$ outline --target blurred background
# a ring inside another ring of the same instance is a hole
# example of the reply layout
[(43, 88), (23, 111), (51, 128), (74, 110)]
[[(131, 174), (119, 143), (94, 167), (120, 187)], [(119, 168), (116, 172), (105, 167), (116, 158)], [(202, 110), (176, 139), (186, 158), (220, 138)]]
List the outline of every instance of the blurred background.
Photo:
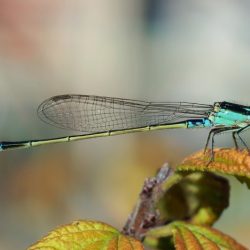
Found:
[[(213, 104), (213, 102), (226, 100), (249, 105), (250, 56), (249, 1), (146, 0), (142, 1), (105, 0), (101, 1), (93, 0), (54, 1), (44, 0), (0, 0), (0, 141), (46, 138), (67, 135), (71, 132), (52, 127), (40, 121), (36, 114), (37, 106), (45, 99), (51, 96), (70, 93), (103, 95), (154, 101), (186, 101)], [(57, 226), (78, 219), (89, 219), (100, 220), (119, 228), (123, 226), (136, 200), (144, 179), (152, 175), (165, 162), (169, 162), (173, 167), (189, 154), (204, 147), (208, 130), (182, 130), (160, 131), (142, 134), (134, 134), (26, 149), (0, 153), (0, 250), (24, 249)], [(249, 191), (231, 177), (232, 192), (230, 208), (225, 211), (215, 227), (230, 235), (246, 246), (250, 247), (249, 230), (250, 232)], [(227, 147), (233, 146), (230, 134), (217, 137), (216, 145)], [(250, 133), (246, 132), (243, 137), (248, 141)]]

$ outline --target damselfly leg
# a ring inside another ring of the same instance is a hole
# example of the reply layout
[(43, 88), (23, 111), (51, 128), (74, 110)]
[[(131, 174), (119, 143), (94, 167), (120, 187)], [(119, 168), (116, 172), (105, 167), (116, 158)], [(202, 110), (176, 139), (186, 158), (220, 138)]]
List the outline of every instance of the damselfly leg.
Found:
[[(215, 140), (215, 136), (227, 131), (231, 131), (238, 132), (239, 129), (234, 127), (218, 127), (210, 130), (206, 143), (204, 150), (204, 155), (207, 151), (207, 149), (210, 142), (211, 140), (211, 155), (209, 160), (208, 165), (213, 161), (214, 161), (214, 148)], [(236, 129), (237, 129), (237, 131), (233, 131)], [(237, 145), (236, 143), (235, 145)]]
[(241, 133), (245, 130), (247, 130), (250, 126), (250, 125), (246, 125), (248, 126), (241, 128), (236, 131), (235, 131), (232, 133), (234, 142), (235, 144), (236, 149), (238, 150), (239, 148), (236, 136), (237, 135), (241, 142), (248, 151), (250, 153), (249, 147), (248, 146), (245, 141), (244, 141), (240, 135), (240, 133)]
[(207, 151), (207, 149), (210, 142), (211, 140), (211, 154), (210, 159), (208, 164), (210, 164), (214, 159), (214, 152), (215, 136), (227, 131), (228, 132), (232, 131), (232, 135), (235, 146), (235, 147), (238, 151), (239, 148), (236, 136), (240, 139), (241, 142), (248, 151), (250, 153), (249, 147), (247, 145), (240, 135), (243, 131), (248, 129), (250, 126), (250, 125), (246, 125), (248, 126), (239, 129), (238, 127), (220, 127), (211, 129), (208, 136), (204, 150), (204, 155)]

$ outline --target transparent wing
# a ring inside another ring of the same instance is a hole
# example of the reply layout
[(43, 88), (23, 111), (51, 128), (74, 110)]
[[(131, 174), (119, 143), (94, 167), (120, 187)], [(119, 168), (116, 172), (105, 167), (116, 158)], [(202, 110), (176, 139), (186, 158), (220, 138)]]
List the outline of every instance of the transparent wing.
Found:
[(175, 102), (157, 103), (118, 98), (86, 95), (60, 95), (45, 100), (38, 108), (38, 116), (45, 122), (61, 128), (69, 129), (83, 132), (90, 133), (141, 127), (152, 125), (166, 124), (168, 123), (190, 118), (206, 117), (212, 110), (214, 106), (210, 105), (183, 102), (179, 103)]

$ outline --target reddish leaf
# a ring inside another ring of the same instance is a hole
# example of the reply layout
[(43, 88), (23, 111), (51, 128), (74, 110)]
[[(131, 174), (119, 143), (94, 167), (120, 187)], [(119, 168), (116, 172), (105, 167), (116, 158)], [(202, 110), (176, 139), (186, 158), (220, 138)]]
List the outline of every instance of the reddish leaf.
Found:
[[(162, 244), (164, 238), (167, 239), (172, 235), (173, 237), (173, 244), (176, 250), (187, 250), (191, 249), (198, 250), (218, 250), (222, 249), (233, 250), (246, 250), (248, 249), (241, 245), (232, 238), (215, 229), (209, 227), (196, 225), (179, 221), (177, 221), (165, 226), (164, 226), (148, 231), (145, 238), (145, 243), (150, 246), (159, 249), (167, 249), (166, 247), (167, 245)], [(167, 243), (168, 245), (170, 241), (168, 239)]]
[(209, 163), (211, 156), (211, 149), (205, 155), (203, 151), (200, 151), (192, 155), (187, 157), (177, 168), (178, 171), (186, 171), (193, 170), (200, 171), (207, 171), (220, 173), (232, 175), (242, 180), (247, 183), (249, 183), (250, 175), (250, 156), (248, 150), (241, 150), (221, 148), (216, 148), (218, 149), (214, 149), (214, 160)]

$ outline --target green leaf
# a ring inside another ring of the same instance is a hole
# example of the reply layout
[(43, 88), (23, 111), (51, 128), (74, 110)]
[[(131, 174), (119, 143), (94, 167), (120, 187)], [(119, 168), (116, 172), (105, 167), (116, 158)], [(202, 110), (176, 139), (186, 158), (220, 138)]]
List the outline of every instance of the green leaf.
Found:
[(180, 250), (185, 250), (189, 249), (202, 250), (224, 249), (231, 250), (248, 250), (233, 239), (217, 230), (209, 227), (196, 225), (178, 221), (180, 222), (175, 222), (169, 225), (160, 227), (156, 229), (153, 229), (147, 232), (145, 239), (145, 243), (150, 246), (159, 249), (165, 249), (161, 244), (163, 238), (169, 239), (169, 234), (171, 230), (173, 238), (173, 242), (175, 249)]
[(236, 176), (236, 177), (241, 183), (245, 183), (247, 186), (249, 190), (250, 188), (250, 178), (242, 176)]
[(120, 250), (140, 250), (144, 249), (141, 243), (137, 240), (131, 237), (126, 236), (122, 234), (116, 229), (106, 224), (100, 222), (90, 221), (76, 221), (70, 224), (62, 226), (49, 233), (46, 237), (43, 238), (38, 242), (31, 246), (28, 250), (40, 250), (44, 249), (49, 250), (88, 250), (105, 249)]
[[(220, 216), (224, 209), (228, 207), (229, 203), (229, 183), (225, 178), (214, 175), (216, 174), (205, 172), (188, 172), (186, 171), (181, 179), (171, 187), (165, 184), (163, 187), (166, 191), (164, 195), (161, 199), (157, 207), (159, 208), (161, 216), (161, 220), (169, 222), (176, 220), (184, 220), (198, 224), (205, 225), (212, 225)], [(182, 173), (178, 173), (179, 176)]]

